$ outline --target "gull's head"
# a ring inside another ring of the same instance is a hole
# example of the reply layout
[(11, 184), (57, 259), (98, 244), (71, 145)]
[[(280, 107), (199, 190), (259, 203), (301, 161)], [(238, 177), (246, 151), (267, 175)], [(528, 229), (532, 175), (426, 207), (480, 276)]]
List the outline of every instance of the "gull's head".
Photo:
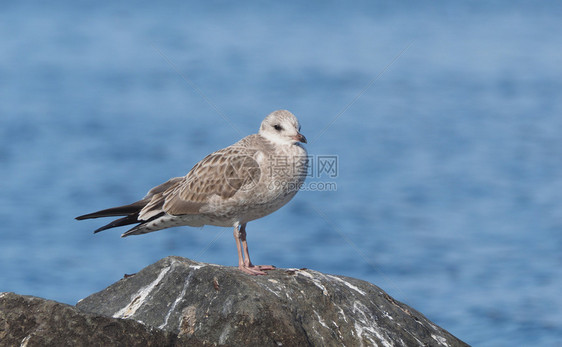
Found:
[(275, 143), (284, 144), (294, 144), (300, 142), (307, 143), (306, 139), (300, 132), (300, 125), (297, 118), (290, 112), (286, 110), (277, 110), (268, 115), (261, 124), (259, 134), (260, 135)]

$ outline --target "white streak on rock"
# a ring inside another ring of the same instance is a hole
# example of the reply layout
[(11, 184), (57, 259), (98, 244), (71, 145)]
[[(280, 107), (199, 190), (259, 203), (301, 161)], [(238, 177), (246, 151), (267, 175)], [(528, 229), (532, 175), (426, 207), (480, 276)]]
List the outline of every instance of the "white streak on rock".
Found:
[(27, 336), (23, 339), (22, 340), (20, 344), (20, 347), (27, 347), (30, 339), (32, 335), (31, 334)]
[(449, 347), (449, 345), (444, 337), (435, 335), (432, 334), (431, 337), (435, 340), (441, 345)]
[(164, 276), (168, 273), (171, 267), (166, 267), (168, 268), (163, 269), (155, 280), (147, 286), (140, 289), (136, 294), (131, 297), (131, 302), (113, 315), (114, 318), (127, 318), (133, 315), (142, 305), (147, 297), (152, 291), (160, 282)]
[(164, 321), (159, 327), (160, 329), (164, 328), (167, 324), (170, 317), (172, 313), (175, 309), (179, 303), (184, 297), (187, 291), (193, 272), (190, 272), (185, 282), (181, 292), (176, 299), (167, 313)]
[(369, 312), (368, 308), (365, 305), (358, 301), (354, 301), (353, 306), (353, 312), (355, 315), (355, 320), (354, 327), (357, 335), (360, 340), (363, 336), (370, 341), (375, 345), (378, 343), (374, 340), (374, 336), (381, 342), (383, 346), (387, 347), (393, 346), (392, 341), (386, 339), (382, 332), (381, 333), (381, 328), (377, 325), (375, 320), (369, 315), (365, 312)]
[(228, 336), (230, 332), (231, 328), (229, 324), (228, 324), (222, 332), (219, 338), (219, 344), (226, 344)]
[(320, 280), (311, 274), (303, 270), (299, 270), (297, 273), (306, 277), (310, 279), (314, 284), (316, 286), (321, 289), (324, 295), (327, 296), (328, 294), (328, 292), (326, 288), (321, 282)]
[[(396, 322), (397, 326), (399, 326), (402, 330), (410, 335), (419, 345), (420, 346), (425, 346), (425, 344), (421, 341), (412, 333), (403, 327), (400, 323)], [(402, 345), (405, 346), (406, 346), (405, 343), (404, 344), (402, 340), (400, 340)]]
[(229, 314), (231, 313), (233, 305), (233, 297), (228, 297), (224, 304), (222, 311), (222, 315), (225, 317)]
[(261, 287), (272, 293), (278, 297), (281, 297), (280, 293), (277, 292), (271, 288), (267, 285), (266, 284), (258, 283)]
[[(360, 339), (364, 336), (367, 339), (372, 342), (373, 345), (378, 345), (376, 341), (373, 338), (373, 334), (381, 342), (383, 346), (388, 347), (393, 347), (394, 345), (392, 341), (388, 340), (373, 326), (362, 326), (355, 322), (354, 326)], [(363, 345), (362, 340), (360, 345)], [(365, 335), (364, 332), (368, 332)]]
[(383, 317), (387, 318), (391, 320), (395, 319), (387, 312), (386, 311), (382, 311), (383, 315)]
[(436, 331), (439, 332), (439, 328), (437, 326), (430, 322), (427, 323)]
[(316, 310), (314, 310), (315, 315), (316, 315), (319, 322), (322, 326), (328, 329), (330, 329), (324, 321)]
[(348, 322), (347, 318), (345, 314), (345, 313), (342, 308), (338, 306), (338, 308), (340, 312), (339, 312), (346, 323)]
[(366, 293), (357, 287), (346, 281), (338, 277), (331, 275), (325, 275), (337, 281), (342, 283), (348, 287), (349, 288), (354, 290), (363, 295), (366, 295)]

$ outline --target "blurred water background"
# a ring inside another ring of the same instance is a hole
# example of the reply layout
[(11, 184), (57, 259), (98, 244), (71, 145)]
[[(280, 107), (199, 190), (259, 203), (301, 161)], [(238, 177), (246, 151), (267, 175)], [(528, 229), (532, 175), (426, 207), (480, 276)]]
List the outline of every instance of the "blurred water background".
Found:
[(39, 296), (71, 304), (170, 254), (207, 262), (236, 265), (236, 249), (230, 228), (174, 228), (147, 235), (120, 239), (120, 229), (91, 234), (105, 220), (75, 221), (77, 215), (138, 200), (152, 187), (174, 176), (182, 176), (202, 157), (256, 131), (261, 121), (270, 111), (286, 107), (299, 117), (311, 155), (338, 155), (338, 177), (311, 177), (310, 182), (336, 182), (337, 191), (302, 191), (282, 210), (247, 226), (253, 261), (284, 267), (303, 267), (360, 278), (378, 285), (471, 345), (562, 345), (562, 170), (562, 34), (560, 2), (479, 1), (469, 2), (271, 2), (251, 5), (227, 2), (189, 2), (81, 3), (64, 1), (48, 3), (1, 2), (0, 12), (0, 290)]

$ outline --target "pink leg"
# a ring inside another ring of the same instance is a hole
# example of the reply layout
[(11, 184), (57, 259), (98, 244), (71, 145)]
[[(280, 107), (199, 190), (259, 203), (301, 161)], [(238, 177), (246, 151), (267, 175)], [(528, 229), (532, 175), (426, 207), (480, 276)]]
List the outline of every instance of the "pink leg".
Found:
[(246, 233), (245, 229), (246, 223), (241, 225), (234, 228), (234, 236), (236, 241), (239, 261), (239, 269), (242, 271), (251, 275), (266, 275), (266, 273), (260, 270), (271, 270), (276, 268), (274, 266), (268, 265), (254, 266), (251, 262), (248, 248), (246, 238)]

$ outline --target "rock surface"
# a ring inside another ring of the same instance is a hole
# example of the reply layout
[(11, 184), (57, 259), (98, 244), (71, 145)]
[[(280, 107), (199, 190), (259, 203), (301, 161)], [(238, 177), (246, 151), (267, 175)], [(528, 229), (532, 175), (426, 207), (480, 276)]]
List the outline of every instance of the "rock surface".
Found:
[[(196, 262), (180, 257), (167, 257), (149, 266), (133, 276), (121, 280), (102, 291), (80, 301), (76, 307), (85, 312), (116, 318), (128, 318), (173, 334), (182, 339), (199, 339), (218, 344), (264, 346), (304, 346), (308, 345), (321, 346), (373, 346), (466, 346), (466, 344), (431, 322), (419, 312), (395, 300), (375, 285), (348, 277), (329, 275), (306, 269), (280, 269), (269, 271), (267, 276), (249, 276), (233, 268)], [(159, 332), (158, 338), (165, 342), (168, 335)], [(123, 325), (137, 323), (130, 320), (121, 320)]]
[(0, 346), (127, 346), (169, 346), (190, 344), (197, 345), (204, 345), (204, 343), (196, 340), (179, 340), (175, 334), (150, 327), (131, 320), (125, 320), (84, 313), (72, 306), (36, 297), (19, 295), (12, 293), (0, 293)]

